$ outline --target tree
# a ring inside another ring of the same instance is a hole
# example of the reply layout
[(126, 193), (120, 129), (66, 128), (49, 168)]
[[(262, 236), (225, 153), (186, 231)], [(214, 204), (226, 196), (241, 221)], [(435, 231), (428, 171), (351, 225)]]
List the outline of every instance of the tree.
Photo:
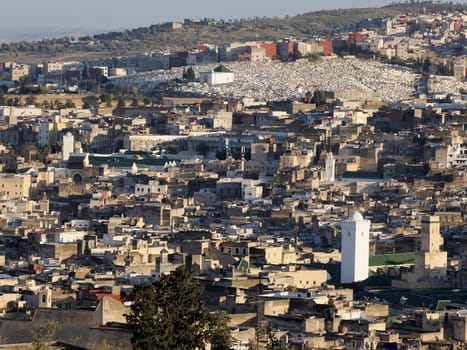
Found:
[(189, 66), (188, 69), (184, 69), (183, 74), (183, 79), (185, 79), (189, 81), (194, 81), (196, 76), (192, 66)]
[(210, 149), (209, 145), (204, 142), (200, 143), (196, 146), (196, 152), (203, 155), (204, 156), (206, 156)]
[(122, 108), (126, 106), (125, 100), (122, 98), (121, 97), (118, 101), (117, 106), (117, 108)]
[(100, 96), (101, 103), (102, 102), (106, 104), (106, 107), (111, 107), (112, 105), (112, 97), (111, 93), (106, 92)]
[(56, 332), (59, 327), (58, 321), (49, 321), (47, 325), (36, 330), (31, 331), (32, 342), (34, 350), (47, 350), (52, 349), (52, 344), (55, 340)]
[(45, 144), (42, 149), (42, 153), (44, 161), (46, 161), (51, 152), (52, 149), (50, 144)]
[(227, 316), (217, 313), (211, 314), (202, 303), (202, 288), (192, 281), (193, 273), (182, 266), (178, 268), (169, 275), (164, 275), (153, 285), (146, 284), (135, 288), (135, 300), (127, 317), (127, 321), (134, 329), (132, 340), (133, 348), (138, 350), (155, 349), (167, 350), (172, 349), (189, 350), (197, 348), (204, 348), (207, 343), (211, 342), (217, 350), (230, 349), (230, 334), (227, 327)]
[(36, 101), (36, 97), (31, 95), (29, 96), (27, 96), (25, 100), (25, 104), (28, 105), (34, 105)]
[(67, 108), (76, 108), (76, 106), (71, 99), (67, 99), (65, 104), (64, 107)]
[(224, 312), (219, 312), (210, 314), (211, 318), (210, 323), (210, 333), (211, 350), (226, 350), (231, 349), (232, 339), (230, 330), (227, 326), (229, 321), (228, 315)]
[(65, 107), (63, 103), (59, 100), (54, 100), (53, 103), (53, 108), (57, 110), (60, 110), (64, 108)]
[(49, 100), (44, 100), (42, 103), (42, 108), (45, 109), (49, 109), (51, 106), (49, 102), (47, 101)]
[(139, 106), (139, 102), (137, 98), (133, 98), (131, 104), (132, 107), (137, 107)]
[(429, 59), (430, 58), (426, 58), (423, 63), (423, 71), (424, 73), (428, 73), (430, 72), (431, 62)]
[(320, 105), (325, 103), (325, 99), (324, 92), (320, 90), (315, 90), (312, 97), (311, 102), (317, 104), (315, 105)]

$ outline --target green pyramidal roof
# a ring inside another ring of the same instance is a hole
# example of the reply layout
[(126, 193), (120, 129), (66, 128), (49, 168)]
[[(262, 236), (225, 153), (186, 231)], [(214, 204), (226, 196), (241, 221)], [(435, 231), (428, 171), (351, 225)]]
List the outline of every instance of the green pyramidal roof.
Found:
[(232, 71), (228, 69), (228, 68), (223, 65), (220, 65), (214, 69), (214, 72), (228, 73), (232, 73)]

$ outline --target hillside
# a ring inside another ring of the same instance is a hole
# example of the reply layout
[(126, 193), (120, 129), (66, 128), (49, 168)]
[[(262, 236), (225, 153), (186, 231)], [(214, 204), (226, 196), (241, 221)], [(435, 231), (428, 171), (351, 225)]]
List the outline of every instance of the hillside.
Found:
[(190, 48), (200, 43), (220, 44), (229, 42), (255, 40), (275, 40), (287, 37), (305, 38), (315, 35), (328, 35), (333, 31), (348, 27), (353, 29), (370, 24), (372, 19), (409, 12), (420, 13), (424, 11), (431, 12), (466, 8), (458, 4), (400, 4), (377, 8), (351, 9), (340, 9), (307, 13), (291, 17), (279, 18), (256, 18), (244, 19), (207, 25), (190, 25), (177, 29), (172, 29), (163, 24), (155, 25), (117, 32), (113, 32), (78, 38), (66, 37), (55, 39), (47, 39), (39, 41), (4, 44), (0, 45), (0, 54), (21, 61), (31, 61), (44, 58), (65, 57), (69, 59), (83, 59), (96, 57), (134, 54), (152, 51), (173, 50)]

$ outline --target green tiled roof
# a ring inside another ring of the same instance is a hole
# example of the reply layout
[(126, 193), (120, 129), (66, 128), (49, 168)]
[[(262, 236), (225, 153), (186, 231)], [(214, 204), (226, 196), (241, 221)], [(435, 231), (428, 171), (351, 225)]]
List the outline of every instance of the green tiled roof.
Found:
[(236, 266), (237, 270), (241, 272), (246, 272), (251, 268), (256, 268), (256, 266), (255, 266), (246, 260), (246, 259), (243, 258), (237, 263), (233, 265)]
[[(131, 168), (134, 162), (138, 169), (144, 169), (150, 166), (162, 166), (170, 160), (163, 158), (154, 158), (150, 157), (138, 159), (131, 157), (100, 156), (89, 156), (89, 162), (91, 165), (98, 166), (106, 164), (110, 167)], [(70, 156), (68, 163), (82, 163), (86, 157), (83, 156)]]
[(206, 253), (202, 254), (202, 255), (205, 261), (206, 260), (211, 260), (212, 259), (211, 256)]
[(126, 167), (131, 168), (134, 162), (138, 168), (144, 168), (148, 166), (162, 166), (169, 160), (162, 158), (151, 158), (137, 159), (118, 157), (100, 157), (90, 156), (89, 158), (90, 164), (95, 165), (99, 165), (108, 164), (109, 167)]
[(70, 156), (68, 160), (68, 162), (75, 163), (82, 163), (84, 161), (85, 157), (83, 156)]
[(353, 179), (351, 178), (371, 179), (380, 179), (381, 177), (377, 172), (361, 171), (346, 171), (343, 173), (343, 177)]
[(407, 253), (390, 254), (370, 256), (369, 261), (369, 266), (379, 266), (394, 265), (409, 264), (413, 264), (415, 260), (415, 254), (411, 252)]
[(228, 68), (223, 65), (220, 65), (214, 69), (214, 72), (228, 73), (232, 73), (232, 71), (228, 69)]
[(386, 300), (392, 304), (399, 305), (401, 296), (407, 298), (406, 305), (417, 307), (421, 306), (435, 310), (442, 310), (448, 304), (452, 302), (457, 303), (464, 304), (467, 297), (467, 290), (445, 289), (432, 289), (420, 290), (398, 289), (382, 289), (380, 290), (373, 290), (358, 292), (355, 299), (362, 299), (366, 297), (371, 299), (377, 297), (381, 300)]
[(439, 300), (438, 301), (435, 310), (438, 311), (444, 310), (448, 304), (449, 305), (452, 301), (448, 299), (445, 300), (441, 299)]

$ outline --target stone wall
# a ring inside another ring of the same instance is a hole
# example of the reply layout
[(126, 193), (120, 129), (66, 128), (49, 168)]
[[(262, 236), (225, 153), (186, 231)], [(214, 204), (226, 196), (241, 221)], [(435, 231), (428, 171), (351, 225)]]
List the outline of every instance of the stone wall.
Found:
[(125, 322), (124, 314), (128, 311), (121, 303), (109, 298), (104, 298), (95, 311), (83, 310), (39, 309), (36, 310), (31, 320), (8, 320), (4, 319), (0, 321), (0, 338), (5, 343), (9, 344), (30, 343), (32, 340), (31, 331), (40, 329), (45, 327), (48, 322), (55, 321), (58, 323), (59, 327), (56, 332), (56, 339), (57, 341), (89, 349), (100, 349), (104, 348), (105, 344), (113, 349), (131, 349), (131, 344), (130, 340), (132, 335), (131, 331), (127, 329), (109, 327), (108, 322)]

